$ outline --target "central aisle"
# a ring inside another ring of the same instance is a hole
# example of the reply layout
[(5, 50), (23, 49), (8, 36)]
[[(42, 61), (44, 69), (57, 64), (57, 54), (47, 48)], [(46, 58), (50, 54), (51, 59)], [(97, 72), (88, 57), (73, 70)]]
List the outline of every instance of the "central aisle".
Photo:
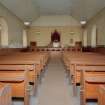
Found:
[[(73, 97), (72, 92), (72, 85), (70, 85), (68, 81), (69, 81), (66, 75), (64, 66), (63, 65), (62, 61), (60, 57), (56, 57), (52, 56), (50, 60), (47, 67), (45, 68), (46, 70), (45, 74), (44, 72), (44, 78), (42, 78), (42, 80), (41, 84), (39, 81), (38, 86), (37, 90), (38, 89), (36, 93), (36, 96), (32, 96), (34, 95), (30, 94), (30, 105), (80, 105), (80, 101), (79, 97), (80, 99), (79, 90), (81, 88), (77, 88), (78, 90), (78, 95), (77, 97)], [(13, 105), (23, 105), (23, 101), (14, 101)], [(87, 105), (97, 105), (97, 103), (95, 102), (91, 102), (87, 103)], [(42, 77), (43, 77), (43, 75), (41, 76)]]
[(40, 92), (38, 99), (38, 105), (79, 105), (79, 101), (78, 103), (76, 98), (76, 101), (72, 96), (70, 91), (68, 90), (71, 90), (67, 83), (66, 76), (65, 77), (65, 72), (64, 68), (63, 63), (62, 63), (60, 58), (54, 58), (56, 57), (52, 58), (51, 58), (47, 68), (48, 70), (45, 77), (41, 87)]

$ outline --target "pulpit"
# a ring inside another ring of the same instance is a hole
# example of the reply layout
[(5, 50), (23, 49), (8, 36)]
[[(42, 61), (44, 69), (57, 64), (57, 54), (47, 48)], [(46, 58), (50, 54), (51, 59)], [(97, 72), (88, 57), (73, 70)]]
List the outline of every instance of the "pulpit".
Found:
[(61, 47), (60, 42), (60, 33), (56, 30), (52, 33), (51, 34), (51, 40), (50, 47), (52, 47), (56, 48)]
[(60, 47), (60, 42), (53, 42), (53, 47), (56, 48)]

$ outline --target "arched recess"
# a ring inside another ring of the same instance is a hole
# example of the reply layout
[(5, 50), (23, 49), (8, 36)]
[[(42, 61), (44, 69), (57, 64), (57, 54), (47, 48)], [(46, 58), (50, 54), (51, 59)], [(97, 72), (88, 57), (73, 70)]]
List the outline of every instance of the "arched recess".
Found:
[(25, 28), (23, 31), (23, 47), (27, 47), (27, 30)]
[(91, 35), (91, 47), (96, 47), (97, 43), (97, 29), (96, 25), (93, 25)]
[(0, 34), (1, 34), (0, 37), (1, 37), (0, 40), (1, 47), (8, 47), (8, 26), (6, 20), (2, 17), (0, 17), (0, 27), (1, 25)]
[(86, 47), (87, 47), (87, 29), (84, 29), (83, 34), (83, 46)]

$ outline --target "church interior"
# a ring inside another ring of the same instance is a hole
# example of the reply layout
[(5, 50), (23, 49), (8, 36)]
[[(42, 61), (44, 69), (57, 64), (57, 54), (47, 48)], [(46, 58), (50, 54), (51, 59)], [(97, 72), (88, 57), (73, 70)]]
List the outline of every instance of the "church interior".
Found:
[(105, 105), (105, 42), (105, 0), (0, 0), (0, 105)]

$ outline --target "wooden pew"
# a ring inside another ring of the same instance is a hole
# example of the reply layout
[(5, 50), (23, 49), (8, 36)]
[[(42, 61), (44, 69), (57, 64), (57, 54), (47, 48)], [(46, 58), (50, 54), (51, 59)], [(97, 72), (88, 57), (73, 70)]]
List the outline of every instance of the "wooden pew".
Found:
[(0, 84), (0, 105), (12, 105), (11, 93), (11, 89), (10, 85), (6, 85)]
[(105, 105), (105, 85), (100, 85), (99, 88), (98, 101), (98, 105)]
[(30, 69), (30, 67), (26, 65), (20, 65), (14, 64), (8, 65), (4, 64), (6, 65), (0, 65), (0, 83), (5, 84), (10, 84), (10, 85), (12, 89), (12, 97), (21, 98), (21, 97), (24, 98), (24, 105), (29, 105), (29, 91), (28, 87), (29, 89), (28, 85), (29, 87), (28, 73), (28, 69)]
[(105, 66), (78, 66), (78, 69), (81, 70), (81, 84), (80, 93), (81, 101), (80, 99), (81, 104), (79, 105), (86, 105), (86, 100), (89, 99), (98, 99), (99, 87), (99, 85), (105, 84)]
[(105, 65), (105, 59), (103, 59), (103, 57), (97, 55), (95, 56), (94, 57), (92, 53), (92, 55), (88, 54), (90, 55), (81, 55), (73, 57), (74, 56), (71, 57), (69, 61), (69, 64), (70, 68), (69, 66), (70, 70), (70, 74), (72, 82), (80, 83), (80, 73), (76, 67), (76, 66), (81, 65), (81, 66), (86, 65), (84, 66), (89, 65)]
[(9, 64), (7, 65), (11, 64), (15, 64), (26, 65), (32, 65), (33, 67), (34, 68), (30, 70), (29, 74), (30, 76), (29, 77), (29, 81), (34, 83), (33, 87), (34, 93), (35, 95), (35, 90), (37, 78), (38, 74), (39, 76), (42, 69), (43, 69), (46, 64), (44, 63), (46, 63), (48, 58), (47, 53), (31, 53), (27, 52), (29, 53), (17, 53), (7, 56), (9, 55), (5, 56), (1, 56), (0, 62), (1, 66), (3, 64)]
[(68, 67), (70, 74), (71, 81), (73, 85), (73, 94), (75, 97), (76, 93), (76, 84), (79, 83), (80, 83), (80, 72), (77, 68), (78, 65), (82, 66), (86, 65), (84, 66), (88, 65), (86, 66), (91, 65), (92, 67), (92, 65), (96, 66), (99, 65), (97, 66), (101, 65), (105, 65), (105, 56), (99, 55), (101, 54), (91, 53), (67, 53), (67, 51), (64, 55), (64, 59), (66, 63), (67, 62)]
[(33, 70), (30, 70), (30, 82), (33, 82), (36, 78), (37, 73), (36, 69), (36, 65), (39, 64), (40, 64), (40, 60), (38, 58), (36, 59), (31, 56), (26, 55), (22, 54), (23, 55), (17, 54), (15, 55), (7, 57), (9, 56), (7, 56), (3, 57), (0, 61), (0, 64), (15, 64), (28, 65), (32, 65), (33, 66)]
[[(31, 53), (27, 52), (29, 53), (18, 53), (17, 56), (19, 56), (26, 60), (34, 60), (35, 64), (36, 72), (37, 76), (40, 76), (40, 74), (44, 69), (44, 68), (46, 65), (48, 58), (49, 55), (46, 55), (49, 53)], [(15, 56), (16, 58), (16, 53)], [(17, 58), (20, 59), (22, 58)]]
[(64, 62), (68, 69), (71, 69), (69, 68), (70, 64), (71, 58), (73, 59), (74, 58), (81, 58), (82, 56), (82, 58), (88, 55), (90, 56), (91, 54), (93, 56), (94, 53), (85, 53), (77, 52), (79, 53), (74, 52), (76, 53), (64, 52), (63, 54), (63, 58)]
[(105, 66), (105, 60), (101, 60), (95, 59), (91, 60), (93, 59), (88, 60), (90, 59), (84, 60), (81, 59), (81, 60), (72, 61), (71, 64), (72, 65), (71, 68), (70, 74), (71, 72), (70, 76), (71, 74), (71, 79), (73, 86), (73, 92), (75, 97), (76, 93), (76, 84), (79, 83), (80, 83), (80, 77), (81, 79), (80, 70), (78, 68), (78, 66), (82, 66), (80, 67), (84, 66), (88, 66), (86, 67), (91, 66), (97, 66), (95, 67), (100, 66)]
[(0, 65), (13, 65), (11, 64), (18, 65), (27, 65), (31, 66), (29, 73), (29, 81), (31, 82), (35, 82), (36, 78), (36, 75), (35, 62), (32, 60), (18, 59), (17, 58), (11, 59), (7, 59), (9, 58), (3, 60), (1, 61), (0, 59)]

